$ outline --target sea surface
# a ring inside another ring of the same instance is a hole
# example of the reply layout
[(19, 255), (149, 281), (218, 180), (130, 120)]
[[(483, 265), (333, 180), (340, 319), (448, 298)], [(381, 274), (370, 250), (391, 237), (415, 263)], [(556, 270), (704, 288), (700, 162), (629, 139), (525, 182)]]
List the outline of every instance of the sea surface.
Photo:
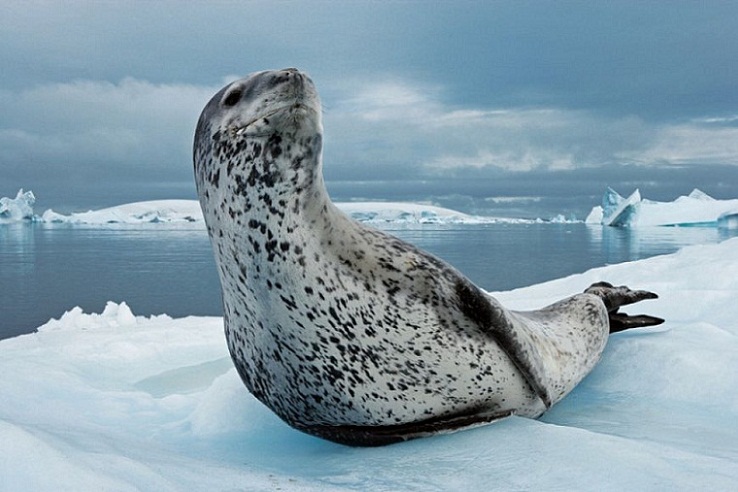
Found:
[[(167, 314), (174, 317), (193, 315), (222, 315), (220, 288), (208, 237), (201, 225), (174, 226), (153, 223), (142, 226), (94, 227), (31, 223), (0, 225), (0, 339), (31, 332), (52, 318), (57, 318), (77, 305), (87, 312), (101, 312), (107, 301), (126, 302), (136, 315)], [(407, 226), (388, 224), (381, 228), (446, 260), (486, 290), (507, 290), (574, 274), (596, 267), (670, 253), (688, 245), (720, 242), (738, 233), (714, 228), (690, 228), (656, 227), (633, 230), (606, 228), (578, 223), (560, 224), (542, 223), (538, 224), (422, 225)], [(562, 297), (573, 293), (562, 292)]]

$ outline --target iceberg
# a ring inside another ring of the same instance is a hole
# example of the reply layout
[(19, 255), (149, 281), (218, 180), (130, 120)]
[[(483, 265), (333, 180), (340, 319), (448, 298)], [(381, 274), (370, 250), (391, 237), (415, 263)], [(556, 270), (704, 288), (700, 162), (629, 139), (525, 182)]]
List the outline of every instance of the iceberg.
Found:
[(723, 216), (738, 213), (738, 199), (726, 200), (716, 200), (700, 190), (694, 189), (688, 196), (681, 196), (671, 202), (659, 202), (642, 198), (638, 189), (626, 199), (609, 187), (603, 196), (602, 205), (594, 207), (586, 219), (585, 223), (619, 227), (664, 226), (679, 226), (684, 227), (697, 226), (721, 227), (731, 222), (727, 219), (719, 220)]
[(6, 197), (0, 198), (0, 223), (10, 223), (33, 219), (33, 205), (36, 199), (32, 191), (25, 192), (21, 188), (14, 199)]
[(470, 215), (454, 210), (433, 205), (405, 202), (336, 202), (335, 205), (347, 215), (360, 222), (372, 224), (477, 224), (502, 223), (532, 223), (532, 220)]
[(63, 223), (80, 225), (129, 224), (162, 223), (190, 223), (197, 222), (205, 225), (199, 203), (195, 200), (157, 200), (132, 203), (118, 206), (67, 215), (59, 214), (50, 209), (45, 211), (37, 221), (49, 223)]
[(732, 490), (738, 480), (738, 326), (738, 238), (718, 244), (688, 247), (674, 254), (599, 268), (562, 279), (494, 295), (513, 310), (539, 307), (602, 280), (660, 292), (661, 298), (650, 303), (649, 313), (666, 318), (665, 325), (612, 335), (600, 364), (573, 392), (538, 421), (514, 417), (477, 429), (378, 448), (349, 448), (310, 437), (286, 426), (246, 391), (230, 361), (219, 317), (136, 316), (125, 303), (108, 303), (101, 313), (86, 313), (77, 307), (38, 328), (38, 332), (0, 341), (0, 490), (254, 490), (310, 491), (315, 490)]
[(628, 226), (636, 217), (640, 208), (641, 198), (639, 190), (637, 190), (626, 199), (621, 196), (611, 188), (609, 186), (602, 199), (602, 206), (594, 207), (586, 219), (585, 223), (600, 223), (604, 225), (619, 227)]

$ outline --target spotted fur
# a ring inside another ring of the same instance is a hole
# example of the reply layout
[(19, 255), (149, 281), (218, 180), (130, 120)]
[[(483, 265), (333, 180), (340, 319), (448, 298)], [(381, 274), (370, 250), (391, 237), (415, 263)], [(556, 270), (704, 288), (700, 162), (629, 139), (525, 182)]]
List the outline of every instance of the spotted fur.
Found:
[(199, 197), (215, 253), (222, 287), (226, 340), (236, 368), (248, 389), (285, 421), (298, 429), (345, 444), (374, 445), (479, 425), (513, 414), (536, 418), (565, 395), (590, 371), (602, 353), (608, 334), (608, 315), (600, 296), (581, 294), (534, 313), (510, 312), (445, 262), (396, 238), (353, 221), (336, 209), (326, 193), (321, 170), (322, 132), (320, 101), (311, 79), (295, 69), (258, 72), (224, 87), (206, 106), (197, 125), (194, 148), (194, 168)]

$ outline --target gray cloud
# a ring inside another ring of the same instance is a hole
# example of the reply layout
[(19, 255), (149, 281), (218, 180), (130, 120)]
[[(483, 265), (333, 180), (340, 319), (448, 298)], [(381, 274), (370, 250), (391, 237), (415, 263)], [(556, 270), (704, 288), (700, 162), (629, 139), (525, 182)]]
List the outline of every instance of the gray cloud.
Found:
[(65, 202), (101, 187), (98, 201), (193, 195), (190, 167), (191, 132), (203, 103), (218, 89), (225, 75), (294, 65), (311, 72), (325, 101), (326, 174), (334, 190), (347, 196), (470, 194), (476, 196), (536, 195), (582, 184), (600, 187), (602, 183), (682, 179), (683, 194), (709, 164), (715, 177), (729, 175), (738, 163), (735, 74), (738, 33), (734, 26), (738, 5), (724, 1), (706, 6), (693, 2), (650, 3), (477, 1), (459, 2), (283, 2), (273, 0), (248, 2), (4, 2), (0, 19), (0, 194), (13, 194), (20, 185)]
[(705, 118), (710, 124), (695, 121), (678, 124), (648, 122), (636, 116), (615, 116), (584, 110), (548, 107), (465, 108), (443, 102), (443, 88), (436, 86), (426, 87), (396, 78), (390, 81), (366, 82), (351, 87), (352, 93), (338, 98), (326, 114), (327, 154), (336, 167), (360, 167), (380, 162), (411, 166), (415, 172), (430, 176), (456, 174), (462, 170), (492, 168), (513, 172), (571, 170), (621, 163), (657, 166), (702, 162), (706, 164), (738, 164), (738, 128), (722, 125), (714, 118)]
[(128, 78), (116, 83), (93, 81), (79, 81), (61, 84), (47, 84), (17, 91), (2, 91), (0, 100), (7, 111), (2, 118), (0, 130), (0, 144), (4, 150), (0, 163), (5, 168), (21, 168), (30, 179), (42, 176), (76, 178), (82, 180), (91, 176), (110, 176), (111, 181), (136, 174), (143, 180), (166, 172), (182, 178), (187, 174), (192, 132), (201, 108), (213, 93), (216, 88), (179, 84), (157, 84)]
[(298, 65), (325, 80), (384, 72), (434, 82), (451, 89), (451, 103), (472, 106), (518, 107), (528, 105), (606, 111), (622, 115), (636, 114), (647, 120), (715, 114), (738, 107), (738, 92), (734, 90), (738, 34), (733, 22), (738, 16), (738, 3), (713, 1), (708, 7), (698, 2), (567, 2), (484, 1), (412, 2), (257, 1), (243, 2), (160, 2), (33, 2), (5, 1), (0, 22), (1, 86), (15, 89), (44, 80), (63, 82), (76, 79), (119, 81), (128, 76), (157, 83), (177, 81), (206, 85), (214, 83), (223, 74)]

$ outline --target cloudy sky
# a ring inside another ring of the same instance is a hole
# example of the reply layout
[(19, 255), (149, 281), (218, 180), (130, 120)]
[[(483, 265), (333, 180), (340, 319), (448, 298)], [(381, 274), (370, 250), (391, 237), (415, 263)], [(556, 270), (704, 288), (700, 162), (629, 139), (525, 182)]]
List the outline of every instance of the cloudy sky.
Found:
[(0, 196), (14, 195), (19, 187), (35, 191), (41, 208), (80, 209), (146, 199), (195, 197), (191, 165), (192, 132), (202, 106), (225, 82), (257, 70), (295, 66), (310, 72), (324, 101), (325, 172), (333, 198), (414, 199), (468, 207), (556, 197), (564, 211), (582, 211), (610, 185), (627, 194), (638, 186), (645, 197), (667, 200), (698, 187), (717, 197), (738, 197), (738, 2), (648, 1), (576, 2), (474, 1), (134, 2), (0, 0)]

